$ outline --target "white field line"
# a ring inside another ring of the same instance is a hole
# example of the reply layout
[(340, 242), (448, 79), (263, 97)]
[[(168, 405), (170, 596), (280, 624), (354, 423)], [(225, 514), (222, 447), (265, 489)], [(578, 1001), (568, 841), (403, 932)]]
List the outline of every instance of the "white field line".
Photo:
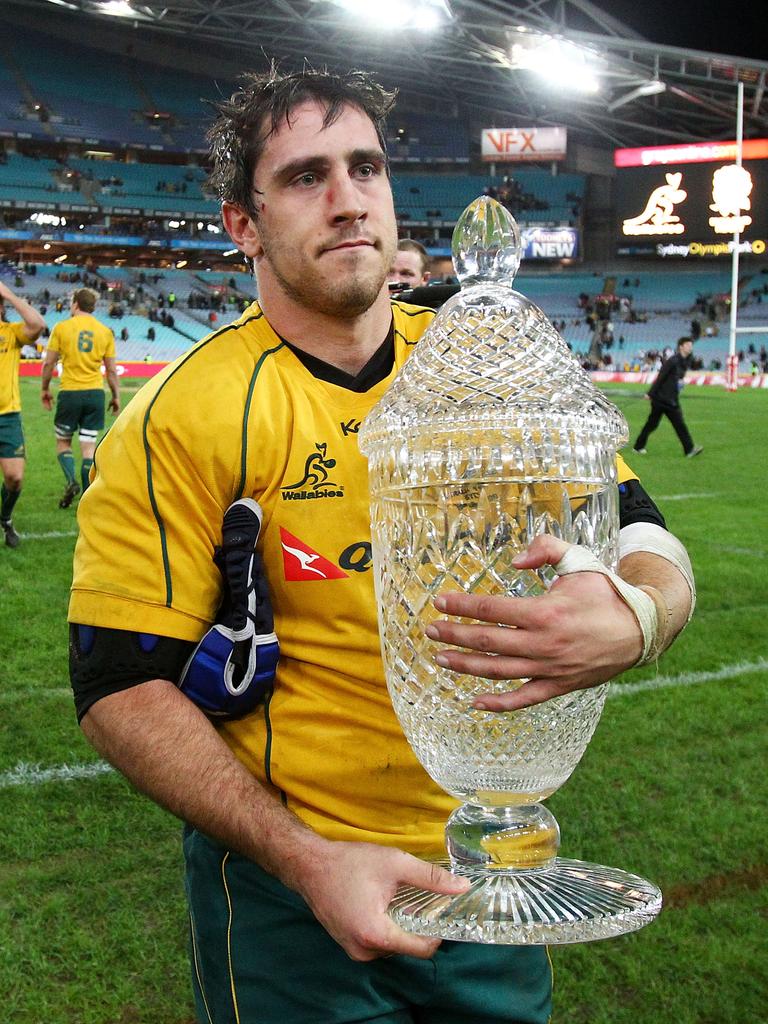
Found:
[(72, 698), (72, 689), (63, 687), (59, 688), (38, 689), (33, 687), (27, 687), (23, 689), (0, 691), (0, 706), (4, 705), (13, 704), (21, 700), (38, 700), (48, 698)]
[(760, 659), (755, 662), (743, 662), (732, 665), (727, 665), (713, 671), (684, 673), (676, 676), (657, 676), (637, 683), (613, 684), (608, 692), (608, 697), (620, 697), (660, 689), (697, 685), (703, 683), (737, 678), (751, 673), (768, 671), (768, 659)]
[(0, 775), (0, 789), (4, 789), (18, 786), (35, 785), (51, 782), (71, 781), (96, 777), (115, 771), (111, 766), (103, 762), (67, 765), (67, 764), (46, 768), (39, 765), (21, 762), (12, 769)]
[(708, 546), (714, 550), (723, 552), (729, 554), (759, 558), (763, 558), (768, 557), (768, 552), (763, 551), (751, 548), (747, 548), (720, 544), (713, 542), (709, 542)]
[[(760, 659), (755, 662), (743, 662), (732, 665), (727, 665), (713, 671), (685, 673), (675, 676), (659, 676), (633, 684), (613, 684), (608, 692), (608, 697), (622, 697), (658, 689), (697, 685), (704, 683), (736, 678), (740, 676), (768, 670), (768, 659)], [(34, 786), (50, 782), (58, 782), (92, 778), (112, 773), (113, 769), (104, 762), (92, 762), (83, 764), (63, 765), (45, 768), (40, 765), (21, 762), (13, 768), (0, 774), (0, 790), (20, 786)], [(58, 696), (69, 692), (63, 689), (41, 691), (45, 694)]]
[(21, 540), (40, 540), (44, 539), (77, 537), (79, 531), (49, 531), (51, 532), (35, 533), (20, 533)]
[(654, 500), (660, 502), (666, 502), (686, 500), (697, 499), (709, 499), (721, 496), (716, 492), (704, 492), (702, 493), (688, 493), (668, 495), (653, 495)]

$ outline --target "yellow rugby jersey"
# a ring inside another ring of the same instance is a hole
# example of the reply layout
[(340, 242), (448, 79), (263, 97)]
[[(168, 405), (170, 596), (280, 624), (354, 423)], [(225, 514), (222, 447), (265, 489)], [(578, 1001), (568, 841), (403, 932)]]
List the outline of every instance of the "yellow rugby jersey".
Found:
[(217, 726), (234, 753), (258, 779), (284, 794), (289, 809), (329, 839), (371, 841), (429, 857), (444, 854), (444, 824), (456, 801), (430, 780), (406, 742), (389, 700), (382, 669), (371, 557), (367, 465), (356, 440), (360, 423), (385, 391), (434, 313), (394, 302), (395, 364), (388, 377), (361, 394), (315, 378), (268, 324), (256, 302), (236, 322), (208, 337), (150, 381), (119, 417), (97, 450), (94, 481), (81, 500), (70, 621), (198, 640), (212, 622), (220, 597), (220, 576), (212, 561), (226, 507), (239, 496), (255, 497), (265, 512), (259, 546), (268, 577), (281, 653), (274, 694), (268, 705), (239, 720)]
[(62, 361), (61, 390), (81, 390), (104, 389), (101, 368), (103, 357), (115, 357), (115, 341), (113, 332), (90, 314), (82, 313), (60, 322), (53, 328), (47, 347), (49, 351), (58, 352)]
[(21, 347), (29, 341), (25, 325), (22, 321), (10, 322), (0, 321), (0, 415), (21, 411), (20, 391), (18, 379)]

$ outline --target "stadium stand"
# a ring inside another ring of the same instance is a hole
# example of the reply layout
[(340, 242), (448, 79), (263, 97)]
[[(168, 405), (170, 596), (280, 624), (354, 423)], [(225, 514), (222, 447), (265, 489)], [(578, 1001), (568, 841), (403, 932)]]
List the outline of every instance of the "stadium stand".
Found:
[[(171, 361), (213, 330), (231, 322), (254, 297), (253, 280), (247, 273), (119, 266), (90, 267), (86, 272), (35, 263), (33, 273), (22, 274), (23, 294), (43, 310), (48, 330), (69, 314), (68, 303), (72, 290), (82, 284), (82, 276), (102, 294), (95, 313), (116, 335), (118, 357), (127, 361)], [(615, 297), (631, 301), (608, 314), (612, 340), (604, 353), (613, 368), (640, 369), (653, 364), (658, 354), (674, 345), (678, 337), (690, 334), (693, 320), (698, 319), (702, 331), (694, 352), (704, 368), (722, 368), (727, 354), (727, 323), (722, 316), (711, 320), (700, 310), (723, 296), (727, 276), (723, 272), (658, 270), (641, 272), (629, 278), (608, 276), (595, 270), (564, 273), (542, 273), (522, 268), (515, 287), (537, 305), (553, 320), (574, 352), (587, 359), (595, 334), (582, 298), (588, 296), (588, 308), (615, 287)], [(760, 276), (743, 281), (751, 289), (746, 310), (756, 325), (765, 322), (762, 285)], [(765, 342), (765, 334), (740, 334), (739, 346), (744, 373)], [(172, 329), (157, 318), (169, 312), (174, 320)], [(128, 339), (119, 337), (124, 328)]]
[[(172, 72), (127, 54), (104, 53), (82, 43), (68, 43), (68, 61), (60, 61), (60, 42), (54, 35), (29, 30), (20, 46), (0, 54), (0, 135), (8, 139), (0, 151), (0, 208), (9, 232), (34, 240), (44, 229), (50, 239), (72, 243), (81, 232), (106, 247), (114, 238), (151, 257), (153, 245), (165, 266), (148, 268), (121, 251), (119, 265), (88, 266), (102, 295), (98, 311), (118, 333), (125, 326), (130, 340), (119, 344), (122, 358), (171, 358), (208, 332), (235, 316), (253, 296), (253, 279), (244, 272), (209, 268), (229, 244), (216, 225), (219, 205), (204, 193), (204, 135), (211, 113), (205, 102), (230, 93), (234, 83), (180, 70)], [(499, 197), (523, 226), (569, 226), (581, 231), (580, 253), (591, 229), (588, 176), (535, 165), (505, 164), (502, 169), (477, 162), (476, 128), (463, 117), (414, 110), (399, 105), (386, 133), (392, 162), (395, 207), (402, 234), (421, 238), (433, 252), (445, 250), (455, 221), (472, 198), (484, 193)], [(587, 312), (601, 294), (619, 300), (610, 313), (613, 361), (633, 364), (670, 345), (699, 319), (702, 335), (695, 349), (705, 364), (725, 360), (730, 274), (725, 262), (699, 270), (681, 269), (657, 262), (564, 266), (549, 274), (546, 262), (525, 262), (516, 285), (557, 322), (573, 350), (586, 356), (593, 344), (594, 326)], [(75, 251), (61, 267), (35, 263), (36, 275), (26, 277), (25, 287), (37, 303), (46, 291), (48, 327), (60, 317), (55, 304), (67, 301), (72, 285), (67, 269), (78, 259)], [(749, 323), (763, 324), (762, 285), (754, 267), (742, 273), (739, 314)], [(174, 268), (186, 244), (211, 253), (191, 269)], [(171, 291), (176, 295), (171, 329), (153, 317)], [(760, 348), (765, 335), (744, 333), (739, 348)], [(53, 215), (50, 222), (28, 219), (35, 209)], [(114, 305), (122, 306), (122, 318), (108, 316)], [(155, 328), (155, 342), (147, 341), (148, 329)]]
[[(490, 189), (498, 191), (504, 186), (504, 178), (466, 174), (412, 174), (405, 172), (396, 172), (393, 178), (393, 188), (398, 219), (403, 225), (439, 222), (454, 223), (469, 202)], [(578, 217), (573, 208), (583, 197), (585, 185), (584, 176), (576, 174), (561, 174), (554, 176), (547, 172), (532, 170), (521, 170), (514, 173), (514, 180), (519, 186), (519, 200), (511, 199), (508, 205), (519, 220), (531, 223), (573, 223)]]
[(454, 118), (449, 121), (430, 115), (414, 113), (406, 113), (396, 116), (388, 127), (387, 141), (391, 159), (397, 163), (430, 163), (434, 164), (453, 163), (468, 163), (470, 147), (469, 134), (463, 125)]
[(648, 272), (644, 271), (634, 274), (625, 287), (617, 282), (617, 294), (627, 295), (632, 298), (636, 308), (648, 311), (661, 312), (692, 308), (697, 297), (709, 297), (719, 294), (730, 294), (730, 274), (725, 268), (721, 270), (676, 272), (662, 271)]

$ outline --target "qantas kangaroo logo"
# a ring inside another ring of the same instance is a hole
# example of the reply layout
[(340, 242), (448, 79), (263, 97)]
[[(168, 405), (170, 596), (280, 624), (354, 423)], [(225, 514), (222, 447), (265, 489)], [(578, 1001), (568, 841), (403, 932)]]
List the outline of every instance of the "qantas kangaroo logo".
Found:
[(348, 574), (284, 528), (280, 527), (281, 546), (283, 554), (284, 574), (286, 581), (309, 581), (348, 578)]

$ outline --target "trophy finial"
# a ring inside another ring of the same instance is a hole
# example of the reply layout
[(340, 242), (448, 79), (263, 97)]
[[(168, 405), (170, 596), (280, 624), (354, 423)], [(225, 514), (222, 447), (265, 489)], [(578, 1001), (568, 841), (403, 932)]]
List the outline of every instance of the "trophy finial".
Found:
[(481, 196), (474, 200), (464, 211), (457, 222), (452, 237), (452, 255), (455, 272), (462, 286), (491, 282), (503, 284), (511, 288), (522, 258), (520, 233), (515, 220), (509, 211), (497, 201), (487, 196)]

